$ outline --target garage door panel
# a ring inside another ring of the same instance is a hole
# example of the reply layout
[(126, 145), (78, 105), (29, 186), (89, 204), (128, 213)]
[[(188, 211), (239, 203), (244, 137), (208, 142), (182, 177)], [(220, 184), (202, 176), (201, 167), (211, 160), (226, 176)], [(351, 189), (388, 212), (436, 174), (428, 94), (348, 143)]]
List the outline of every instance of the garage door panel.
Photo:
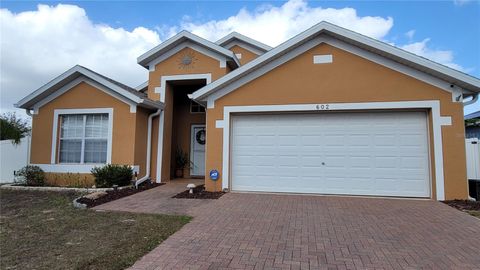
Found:
[(426, 197), (430, 196), (428, 149), (426, 114), (422, 112), (373, 112), (367, 113), (290, 114), (234, 116), (232, 124), (231, 161), (232, 189), (246, 191), (291, 192), (334, 194)]

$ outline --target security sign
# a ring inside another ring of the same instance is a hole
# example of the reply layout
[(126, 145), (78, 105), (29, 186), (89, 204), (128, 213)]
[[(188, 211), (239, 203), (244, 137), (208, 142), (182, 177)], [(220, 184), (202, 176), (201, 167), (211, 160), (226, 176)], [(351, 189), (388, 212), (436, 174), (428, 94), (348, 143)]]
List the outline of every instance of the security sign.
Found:
[(214, 181), (218, 180), (219, 176), (219, 172), (216, 170), (214, 169), (210, 171), (209, 176), (210, 174), (210, 179)]

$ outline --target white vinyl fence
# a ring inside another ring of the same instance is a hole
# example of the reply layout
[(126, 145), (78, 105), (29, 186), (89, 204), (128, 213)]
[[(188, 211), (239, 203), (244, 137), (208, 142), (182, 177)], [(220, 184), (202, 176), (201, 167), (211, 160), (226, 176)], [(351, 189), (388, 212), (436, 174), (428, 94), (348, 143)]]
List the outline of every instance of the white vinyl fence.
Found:
[(6, 140), (0, 141), (0, 183), (9, 183), (14, 182), (15, 177), (13, 172), (17, 171), (28, 164), (30, 148), (30, 137), (24, 137), (18, 145), (12, 144), (11, 140)]
[(479, 139), (477, 138), (469, 138), (471, 139), (466, 139), (466, 146), (467, 168), (467, 175), (468, 179), (476, 179), (480, 180), (480, 146)]

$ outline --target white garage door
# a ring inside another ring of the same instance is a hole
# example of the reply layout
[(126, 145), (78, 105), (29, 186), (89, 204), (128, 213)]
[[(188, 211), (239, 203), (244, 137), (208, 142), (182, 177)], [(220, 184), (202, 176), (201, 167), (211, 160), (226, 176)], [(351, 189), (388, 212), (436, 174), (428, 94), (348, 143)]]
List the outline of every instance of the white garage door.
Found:
[(279, 114), (273, 115), (243, 115), (233, 116), (232, 128), (231, 161), (232, 190), (237, 191), (287, 192), (304, 193), (364, 195), (418, 197), (430, 197), (430, 189), (429, 162), (426, 113), (422, 112), (358, 112), (354, 113)]

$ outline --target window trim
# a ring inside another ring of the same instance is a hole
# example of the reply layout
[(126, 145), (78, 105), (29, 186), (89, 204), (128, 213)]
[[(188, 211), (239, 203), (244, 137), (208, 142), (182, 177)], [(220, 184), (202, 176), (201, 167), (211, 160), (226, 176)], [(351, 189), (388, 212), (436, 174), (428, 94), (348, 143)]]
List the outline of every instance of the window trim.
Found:
[[(57, 156), (60, 156), (56, 149), (59, 149), (59, 116), (67, 114), (108, 114), (108, 124), (107, 147), (107, 153), (106, 164), (111, 164), (112, 148), (113, 122), (113, 108), (91, 108), (89, 109), (55, 109), (54, 112), (53, 122), (52, 137), (51, 164), (61, 164), (57, 160)], [(63, 164), (80, 165), (91, 164), (93, 163), (61, 163)], [(84, 155), (82, 146), (82, 157)], [(83, 161), (83, 158), (80, 160)]]

